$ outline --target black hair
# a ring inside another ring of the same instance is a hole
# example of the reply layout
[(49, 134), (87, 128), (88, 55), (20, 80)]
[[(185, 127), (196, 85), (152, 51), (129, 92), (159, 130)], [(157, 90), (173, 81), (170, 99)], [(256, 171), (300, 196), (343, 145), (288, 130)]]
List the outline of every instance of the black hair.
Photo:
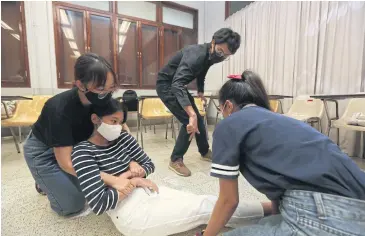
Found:
[(123, 113), (123, 119), (122, 123), (124, 124), (127, 120), (127, 115), (128, 111), (127, 106), (123, 103), (113, 98), (111, 98), (107, 104), (102, 106), (92, 105), (91, 108), (91, 114), (95, 114), (99, 117), (101, 118), (105, 116), (111, 115), (119, 111), (122, 111)]
[(262, 81), (259, 76), (255, 73), (246, 69), (242, 74), (241, 79), (232, 79), (226, 82), (222, 87), (219, 92), (219, 100), (220, 104), (224, 104), (226, 100), (229, 100), (242, 109), (246, 105), (250, 104), (254, 104), (267, 109), (270, 110), (270, 105), (267, 93), (264, 86)]
[(215, 42), (216, 44), (220, 44), (227, 43), (228, 47), (228, 48), (232, 54), (235, 54), (239, 47), (240, 47), (241, 39), (240, 35), (229, 28), (222, 28), (217, 31), (214, 34), (212, 38)]
[(75, 81), (80, 80), (85, 86), (90, 82), (97, 87), (104, 86), (106, 82), (107, 78), (107, 73), (110, 72), (113, 74), (114, 84), (118, 86), (119, 84), (117, 77), (110, 64), (106, 59), (96, 54), (92, 53), (86, 53), (77, 58), (74, 68)]

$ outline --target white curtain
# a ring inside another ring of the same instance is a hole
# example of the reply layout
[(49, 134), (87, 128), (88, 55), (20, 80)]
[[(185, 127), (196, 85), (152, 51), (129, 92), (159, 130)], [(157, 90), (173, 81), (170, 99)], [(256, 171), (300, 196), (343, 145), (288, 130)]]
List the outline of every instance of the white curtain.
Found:
[[(332, 1), (304, 2), (280, 2), (255, 2), (228, 18), (224, 23), (242, 36), (242, 42), (241, 47), (231, 59), (223, 64), (223, 75), (242, 73), (246, 69), (251, 69), (258, 73), (262, 78), (269, 94), (291, 95), (295, 97), (299, 95), (312, 94), (339, 94), (354, 93), (364, 91), (365, 81), (365, 2), (336, 2)], [(341, 145), (349, 155), (358, 155), (360, 138), (354, 133), (341, 130)], [(288, 110), (293, 100), (287, 98), (284, 102), (284, 112)], [(347, 105), (347, 101), (340, 101), (340, 116)], [(331, 106), (331, 115), (334, 115), (334, 107)]]

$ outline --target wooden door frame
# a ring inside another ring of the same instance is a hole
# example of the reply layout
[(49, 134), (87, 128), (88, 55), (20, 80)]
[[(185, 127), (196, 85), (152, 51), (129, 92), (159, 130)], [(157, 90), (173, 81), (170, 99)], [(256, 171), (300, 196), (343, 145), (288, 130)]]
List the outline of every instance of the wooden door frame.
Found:
[(21, 31), (19, 37), (21, 38), (20, 43), (20, 60), (24, 60), (24, 72), (25, 77), (24, 81), (20, 82), (5, 81), (1, 80), (1, 86), (4, 88), (12, 88), (16, 87), (21, 88), (30, 88), (31, 86), (30, 74), (29, 65), (28, 49), (27, 40), (26, 23), (24, 5), (24, 1), (21, 1), (19, 7), (21, 29)]

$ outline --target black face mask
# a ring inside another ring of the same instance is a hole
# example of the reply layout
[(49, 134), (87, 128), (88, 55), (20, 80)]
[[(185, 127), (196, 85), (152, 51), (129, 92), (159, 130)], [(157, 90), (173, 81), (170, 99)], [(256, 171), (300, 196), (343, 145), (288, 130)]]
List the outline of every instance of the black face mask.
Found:
[(209, 58), (209, 59), (213, 65), (214, 64), (219, 63), (225, 60), (225, 57), (218, 54), (215, 50), (215, 47), (213, 53), (210, 53)]
[(94, 93), (90, 91), (86, 92), (85, 95), (86, 97), (93, 105), (102, 106), (106, 105), (110, 100), (112, 96), (112, 95), (113, 94), (109, 93), (102, 98), (99, 98), (100, 95), (98, 93)]

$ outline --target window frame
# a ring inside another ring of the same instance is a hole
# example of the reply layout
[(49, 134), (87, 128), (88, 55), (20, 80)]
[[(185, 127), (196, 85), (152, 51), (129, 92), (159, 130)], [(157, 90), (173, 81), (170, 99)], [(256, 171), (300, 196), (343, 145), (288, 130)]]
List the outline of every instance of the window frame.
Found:
[[(137, 52), (137, 65), (138, 85), (120, 84), (121, 88), (132, 89), (155, 89), (155, 86), (147, 85), (143, 85), (142, 52), (142, 24), (156, 26), (158, 34), (158, 69), (161, 69), (164, 65), (164, 39), (164, 27), (175, 29), (180, 32), (179, 39), (180, 44), (182, 44), (182, 32), (187, 31), (196, 32), (196, 44), (198, 41), (198, 11), (199, 10), (171, 2), (147, 1), (156, 4), (156, 21), (152, 21), (136, 17), (124, 15), (118, 13), (118, 1), (110, 1), (110, 11), (105, 11), (87, 7), (80, 6), (65, 2), (59, 1), (55, 1), (53, 4), (53, 16), (55, 44), (57, 75), (57, 80), (58, 88), (71, 88), (73, 83), (65, 82), (60, 70), (61, 66), (60, 47), (61, 43), (60, 20), (59, 11), (62, 9), (83, 12), (84, 20), (83, 19), (84, 29), (85, 52), (90, 52), (90, 26), (90, 15), (98, 15), (111, 18), (112, 22), (112, 31), (111, 35), (112, 46), (113, 68), (117, 75), (119, 75), (118, 54), (118, 32), (119, 20), (124, 20), (134, 22), (137, 24), (137, 43), (138, 47)], [(163, 23), (162, 8), (163, 6), (190, 13), (194, 15), (193, 29), (186, 28)]]
[(29, 66), (28, 47), (27, 42), (26, 23), (24, 7), (24, 1), (21, 1), (20, 4), (20, 10), (19, 8), (20, 14), (20, 22), (22, 29), (19, 36), (21, 38), (20, 43), (20, 58), (23, 58), (24, 62), (24, 69), (25, 79), (23, 82), (19, 82), (5, 81), (1, 80), (1, 86), (4, 88), (12, 88), (16, 87), (23, 88), (31, 88), (31, 84)]

